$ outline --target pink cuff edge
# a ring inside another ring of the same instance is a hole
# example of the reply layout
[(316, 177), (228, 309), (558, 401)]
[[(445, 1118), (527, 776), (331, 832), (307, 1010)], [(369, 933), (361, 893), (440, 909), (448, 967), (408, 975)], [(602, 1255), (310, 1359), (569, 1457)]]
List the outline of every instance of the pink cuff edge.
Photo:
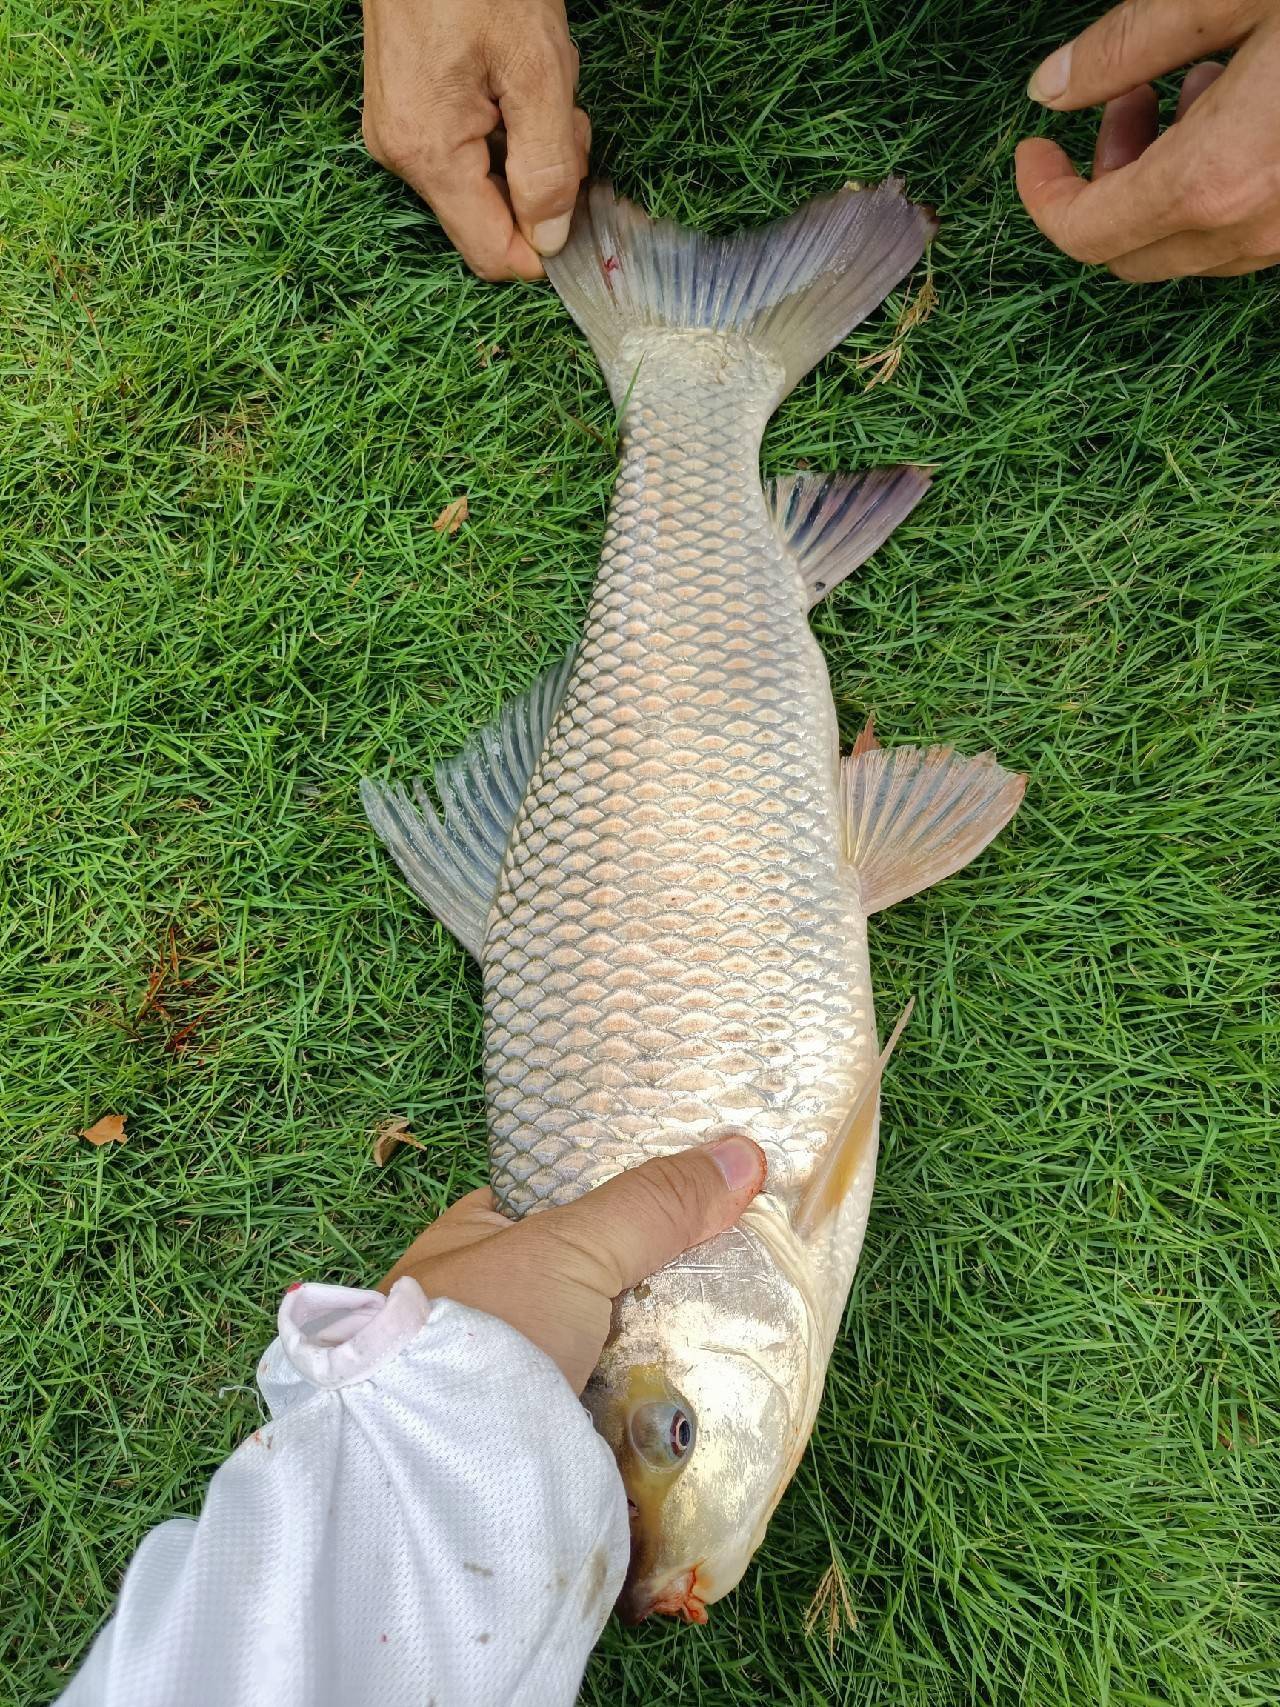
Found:
[[(387, 1296), (373, 1291), (306, 1282), (287, 1291), (278, 1312), (279, 1340), (284, 1353), (300, 1377), (319, 1388), (336, 1388), (366, 1379), (420, 1333), (430, 1316), (430, 1303), (416, 1280), (406, 1275), (395, 1282)], [(311, 1325), (324, 1318), (324, 1343), (309, 1333)]]

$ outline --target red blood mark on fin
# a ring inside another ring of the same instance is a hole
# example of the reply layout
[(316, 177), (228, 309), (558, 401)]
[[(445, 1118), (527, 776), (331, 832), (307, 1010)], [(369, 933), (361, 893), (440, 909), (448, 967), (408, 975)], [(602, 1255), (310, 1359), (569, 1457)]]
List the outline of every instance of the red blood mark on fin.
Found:
[(619, 269), (620, 263), (616, 256), (611, 255), (604, 257), (603, 264), (603, 269), (606, 275), (611, 275)]

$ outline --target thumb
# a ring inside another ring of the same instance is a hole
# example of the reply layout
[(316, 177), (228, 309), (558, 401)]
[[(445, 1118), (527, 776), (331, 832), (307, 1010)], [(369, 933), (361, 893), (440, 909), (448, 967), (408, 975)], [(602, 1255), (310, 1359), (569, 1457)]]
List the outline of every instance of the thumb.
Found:
[(1048, 56), (1033, 74), (1027, 90), (1032, 99), (1057, 110), (1075, 110), (1113, 99), (1186, 63), (1238, 44), (1260, 20), (1263, 0), (1124, 0), (1074, 39)]
[(573, 103), (572, 79), (560, 58), (548, 57), (541, 64), (541, 74), (531, 79), (523, 66), (522, 75), (499, 84), (498, 97), (506, 132), (505, 176), (517, 225), (532, 247), (540, 254), (556, 254), (565, 242), (585, 165), (579, 121)]
[(691, 1248), (730, 1228), (765, 1184), (767, 1164), (762, 1150), (747, 1137), (735, 1135), (648, 1162), (621, 1174), (572, 1203), (535, 1218), (541, 1231), (589, 1254), (600, 1269), (610, 1295), (615, 1297)]

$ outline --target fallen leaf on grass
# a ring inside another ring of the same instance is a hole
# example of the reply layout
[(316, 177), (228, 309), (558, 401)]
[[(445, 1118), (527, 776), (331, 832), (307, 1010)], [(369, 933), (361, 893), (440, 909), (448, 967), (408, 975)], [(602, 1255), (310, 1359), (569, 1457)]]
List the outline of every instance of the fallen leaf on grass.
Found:
[(449, 502), (441, 511), (432, 524), (434, 530), (454, 535), (469, 517), (469, 507), (468, 498), (465, 494)]
[(382, 1122), (376, 1130), (372, 1153), (376, 1166), (383, 1167), (399, 1145), (406, 1144), (424, 1151), (428, 1146), (409, 1132), (409, 1121), (403, 1117)]
[(126, 1142), (125, 1117), (120, 1115), (107, 1115), (102, 1117), (80, 1135), (96, 1147), (112, 1142)]

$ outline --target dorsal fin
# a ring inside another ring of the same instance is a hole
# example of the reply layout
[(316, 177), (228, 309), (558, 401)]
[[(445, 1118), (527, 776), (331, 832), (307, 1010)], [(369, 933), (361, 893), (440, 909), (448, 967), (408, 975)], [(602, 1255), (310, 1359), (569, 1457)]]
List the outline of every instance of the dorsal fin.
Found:
[(808, 591), (810, 609), (873, 554), (922, 498), (930, 485), (931, 471), (911, 464), (858, 473), (818, 475), (799, 473), (769, 482), (764, 491), (780, 541), (797, 560)]
[(811, 1238), (836, 1211), (848, 1192), (869, 1139), (878, 1104), (878, 1092), (885, 1068), (915, 1007), (913, 997), (906, 1005), (877, 1061), (833, 1141), (808, 1182), (792, 1217), (793, 1227), (800, 1238)]
[(446, 928), (478, 959), (482, 951), (488, 918), (512, 827), (565, 688), (575, 654), (572, 650), (528, 689), (504, 707), (494, 722), (477, 731), (456, 755), (436, 765), (431, 776), (444, 814), (437, 812), (420, 781), (415, 784), (413, 802), (404, 787), (362, 779), (359, 790), (368, 817), (404, 873), (412, 889)]

